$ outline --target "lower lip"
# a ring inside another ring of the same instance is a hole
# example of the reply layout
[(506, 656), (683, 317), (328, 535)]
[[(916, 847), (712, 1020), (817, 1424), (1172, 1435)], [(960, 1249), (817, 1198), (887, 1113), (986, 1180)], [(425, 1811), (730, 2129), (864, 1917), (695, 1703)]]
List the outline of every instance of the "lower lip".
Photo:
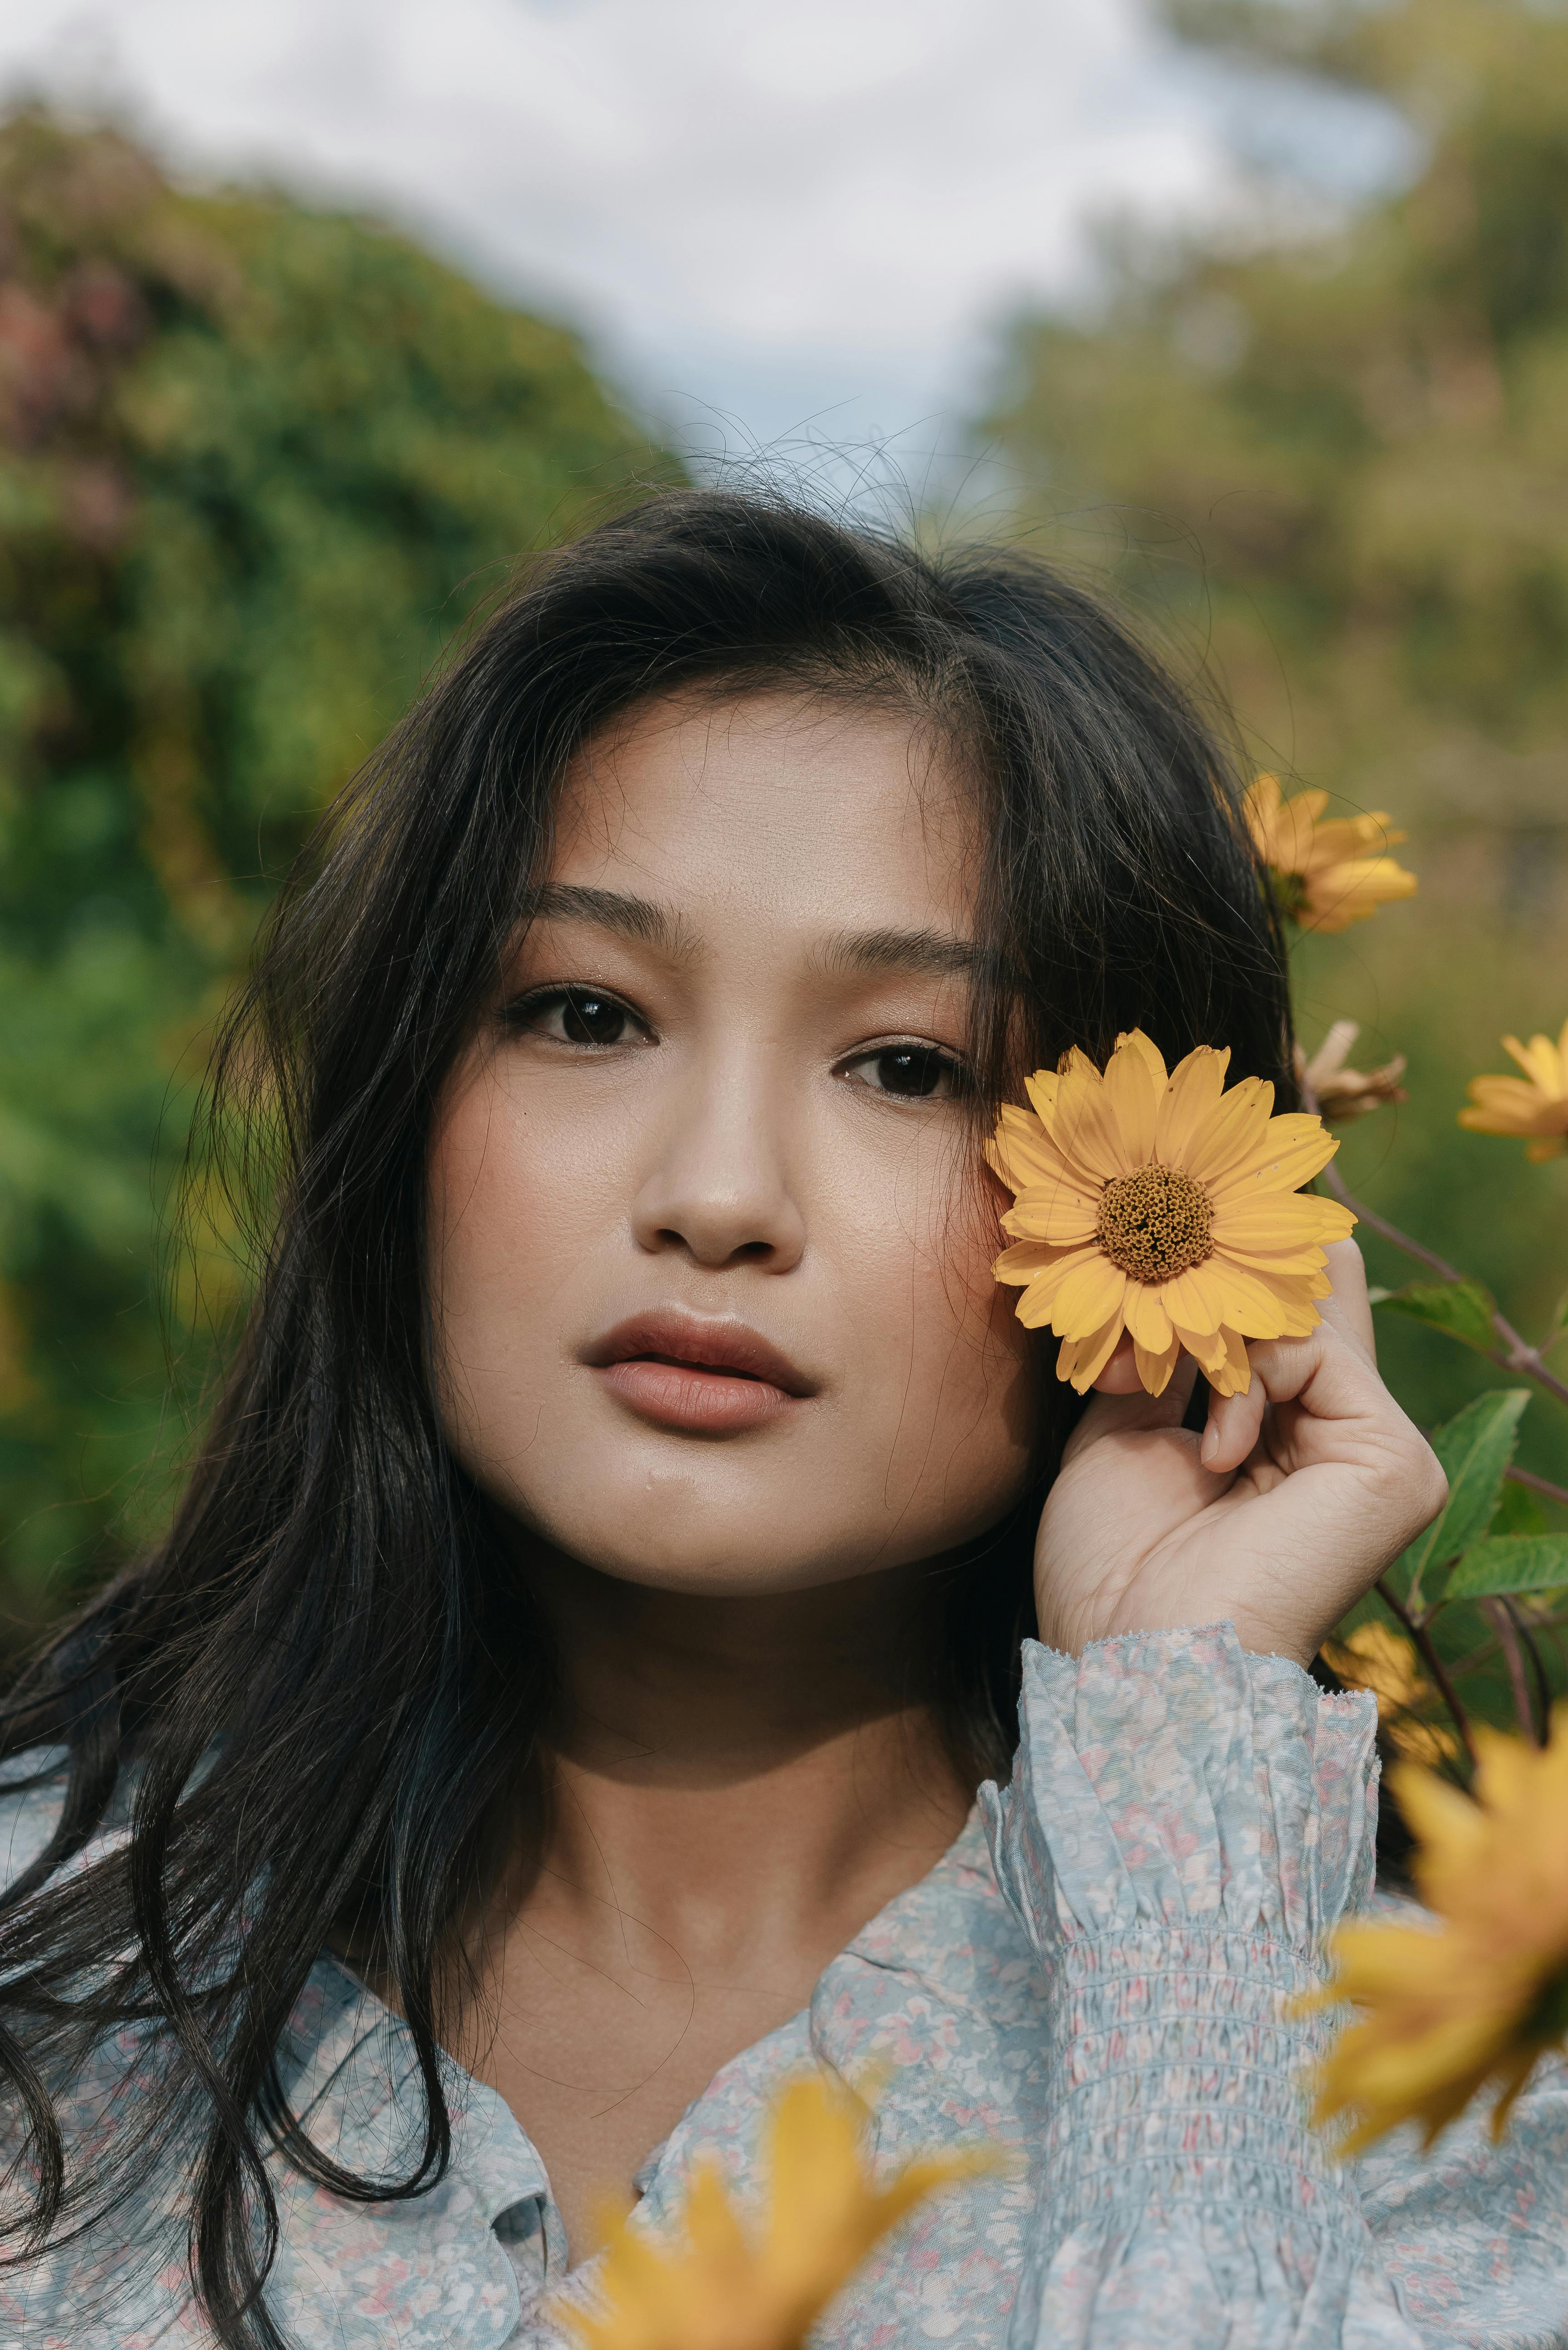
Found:
[(644, 1419), (659, 1426), (694, 1433), (726, 1434), (760, 1427), (776, 1418), (798, 1399), (771, 1383), (706, 1367), (634, 1358), (606, 1366), (598, 1375), (615, 1396)]

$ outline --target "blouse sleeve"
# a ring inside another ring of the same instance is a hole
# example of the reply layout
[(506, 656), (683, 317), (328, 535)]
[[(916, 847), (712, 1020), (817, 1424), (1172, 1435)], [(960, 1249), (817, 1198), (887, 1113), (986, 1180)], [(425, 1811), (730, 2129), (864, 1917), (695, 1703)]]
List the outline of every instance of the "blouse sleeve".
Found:
[(1403, 2314), (1351, 2167), (1340, 2168), (1306, 2120), (1303, 2075), (1333, 2025), (1324, 2018), (1293, 2019), (1289, 2002), (1322, 1980), (1321, 1936), (1371, 1890), (1376, 1807), (1375, 1701), (1360, 1695), (1326, 1696), (1291, 1661), (1245, 1653), (1229, 1625), (1120, 1637), (1070, 1658), (1026, 1644), (1021, 1744), (1010, 1786), (981, 1793), (999, 1885), (1044, 1963), (1054, 2079), (1035, 2220), (1007, 2341), (1011, 2350), (1410, 2350), (1432, 2337)]

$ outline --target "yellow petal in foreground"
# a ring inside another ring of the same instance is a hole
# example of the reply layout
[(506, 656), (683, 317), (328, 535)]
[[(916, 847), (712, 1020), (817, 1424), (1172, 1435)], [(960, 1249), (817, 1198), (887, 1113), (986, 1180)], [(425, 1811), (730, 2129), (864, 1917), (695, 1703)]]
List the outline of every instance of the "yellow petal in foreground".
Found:
[(1417, 1763), (1403, 1762), (1391, 1775), (1392, 1788), (1418, 1843), (1414, 1874), (1431, 1916), (1418, 1924), (1364, 1918), (1340, 1928), (1329, 1942), (1336, 1974), (1325, 1988), (1300, 2003), (1303, 2012), (1350, 2001), (1363, 2012), (1342, 2032), (1318, 2073), (1316, 2115), (1320, 2120), (1348, 2116), (1347, 2152), (1370, 2143), (1407, 2119), (1418, 2123), (1428, 2146), (1474, 2098), (1490, 2096), (1492, 2136), (1501, 2136), (1510, 2108), (1544, 2051), (1568, 2043), (1568, 1708), (1559, 1707), (1544, 1751), (1481, 1729), (1475, 1733), (1480, 1755), (1473, 1798)]
[(1469, 1084), (1470, 1105), (1459, 1112), (1459, 1123), (1469, 1130), (1526, 1139), (1526, 1158), (1539, 1162), (1568, 1151), (1568, 1024), (1555, 1041), (1539, 1033), (1526, 1045), (1510, 1035), (1501, 1042), (1525, 1074), (1523, 1078), (1502, 1076), (1480, 1076)]
[(1041, 1071), (1026, 1086), (1033, 1108), (1004, 1107), (986, 1159), (1015, 1197), (1002, 1223), (1014, 1244), (995, 1260), (994, 1277), (1023, 1291), (1015, 1311), (1028, 1328), (1050, 1327), (1061, 1341), (1057, 1374), (1082, 1393), (1097, 1378), (1125, 1331), (1132, 1338), (1138, 1378), (1150, 1394), (1163, 1392), (1185, 1347), (1222, 1394), (1245, 1391), (1251, 1376), (1245, 1341), (1305, 1336), (1320, 1320), (1314, 1301), (1329, 1293), (1324, 1247), (1350, 1232), (1355, 1217), (1337, 1202), (1301, 1193), (1295, 1187), (1320, 1170), (1338, 1147), (1314, 1115), (1272, 1115), (1272, 1086), (1251, 1076), (1225, 1090), (1229, 1054), (1200, 1046), (1170, 1072), (1151, 1040), (1137, 1030), (1120, 1036), (1103, 1073), (1075, 1047), (1055, 1075)]
[(878, 2186), (860, 2150), (867, 2108), (859, 2098), (821, 2074), (789, 2081), (775, 2097), (767, 2124), (765, 2205), (755, 2225), (743, 2222), (715, 2165), (696, 2168), (676, 2239), (661, 2245), (623, 2216), (609, 2230), (597, 2278), (597, 2306), (589, 2312), (558, 2301), (554, 2313), (586, 2350), (798, 2350), (815, 2320), (886, 2233), (908, 2212), (941, 2188), (1004, 2168), (1005, 2157), (984, 2145), (911, 2161)]

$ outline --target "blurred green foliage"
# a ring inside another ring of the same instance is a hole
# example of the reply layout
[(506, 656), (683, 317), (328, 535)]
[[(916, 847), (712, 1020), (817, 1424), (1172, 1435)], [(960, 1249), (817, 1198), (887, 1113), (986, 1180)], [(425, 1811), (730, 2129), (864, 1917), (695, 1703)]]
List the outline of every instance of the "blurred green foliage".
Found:
[[(283, 865), (322, 806), (397, 716), (465, 613), (506, 578), (509, 565), (644, 481), (673, 474), (595, 379), (571, 335), (499, 304), (411, 244), (372, 224), (257, 195), (194, 195), (172, 188), (143, 153), (109, 130), (75, 131), (30, 110), (0, 125), (0, 1591), (15, 1631), (49, 1611), (159, 1518), (203, 1352), (187, 1284), (161, 1296), (159, 1232), (213, 1018)], [(180, 1372), (168, 1404), (170, 1340)]]
[[(1303, 939), (1295, 975), (1300, 1033), (1311, 1051), (1338, 1016), (1361, 1022), (1360, 1066), (1406, 1053), (1409, 1101), (1348, 1128), (1339, 1163), (1354, 1191), (1490, 1286), (1527, 1335), (1543, 1333), (1568, 1279), (1568, 1160), (1528, 1167), (1519, 1143), (1460, 1133), (1454, 1122), (1471, 1074), (1510, 1067), (1498, 1038), (1563, 1026), (1568, 993), (1568, 15), (1511, 0), (1166, 0), (1167, 21), (1245, 93), (1293, 76), (1396, 109), (1411, 130), (1415, 161), (1404, 185), (1347, 214), (1262, 171), (1232, 224), (1178, 244), (1119, 233), (1106, 240), (1104, 302), (1094, 315), (1023, 320), (988, 435), (1015, 473), (1022, 530), (1049, 552), (1115, 578), (1190, 671), (1214, 676), (1231, 702), (1251, 764), (1336, 795), (1329, 813), (1386, 808), (1411, 835), (1398, 857), (1420, 874), (1420, 896), (1336, 937)], [(1379, 1316), (1383, 1363), (1403, 1401), (1428, 1427), (1501, 1376), (1470, 1351), (1416, 1322)], [(1568, 1484), (1568, 1412), (1537, 1394), (1520, 1430), (1521, 1461)], [(1418, 1269), (1374, 1237), (1366, 1244), (1374, 1279), (1395, 1287)]]

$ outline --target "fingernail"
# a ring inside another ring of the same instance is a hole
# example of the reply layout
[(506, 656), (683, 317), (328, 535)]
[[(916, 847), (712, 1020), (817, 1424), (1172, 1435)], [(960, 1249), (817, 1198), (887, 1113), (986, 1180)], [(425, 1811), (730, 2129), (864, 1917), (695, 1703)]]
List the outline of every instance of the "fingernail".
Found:
[(1200, 1449), (1200, 1457), (1205, 1460), (1210, 1459), (1218, 1451), (1220, 1442), (1220, 1432), (1216, 1425), (1210, 1420), (1206, 1427)]

